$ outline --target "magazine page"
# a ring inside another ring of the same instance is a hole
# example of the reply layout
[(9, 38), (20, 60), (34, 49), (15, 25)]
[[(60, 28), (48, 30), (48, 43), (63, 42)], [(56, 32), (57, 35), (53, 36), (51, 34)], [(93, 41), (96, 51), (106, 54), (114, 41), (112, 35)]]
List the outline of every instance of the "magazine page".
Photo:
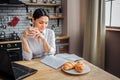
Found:
[(72, 61), (82, 60), (83, 58), (78, 56), (74, 54), (64, 53), (60, 54), (56, 54), (55, 56), (61, 58), (63, 58), (67, 60)]
[(41, 60), (40, 59), (41, 62), (55, 69), (57, 69), (62, 66), (65, 62), (67, 62), (69, 61), (63, 58), (60, 58), (53, 55), (50, 55), (45, 57)]

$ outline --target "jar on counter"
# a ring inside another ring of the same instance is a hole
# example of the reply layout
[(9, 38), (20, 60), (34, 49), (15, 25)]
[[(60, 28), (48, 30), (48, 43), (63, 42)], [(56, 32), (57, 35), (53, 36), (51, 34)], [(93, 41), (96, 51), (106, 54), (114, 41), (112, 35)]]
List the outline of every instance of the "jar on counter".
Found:
[(30, 0), (30, 2), (35, 3), (38, 1), (36, 0)]
[(49, 1), (51, 2), (49, 3), (56, 4), (56, 0), (51, 0), (53, 1)]
[(48, 3), (50, 1), (46, 0), (42, 0), (43, 3)]

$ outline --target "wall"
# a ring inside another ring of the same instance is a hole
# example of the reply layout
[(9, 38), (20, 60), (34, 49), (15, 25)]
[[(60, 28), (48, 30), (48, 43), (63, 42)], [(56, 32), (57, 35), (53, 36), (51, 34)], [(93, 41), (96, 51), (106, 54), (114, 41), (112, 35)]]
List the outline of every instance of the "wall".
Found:
[[(9, 34), (13, 32), (14, 31), (18, 33), (20, 37), (21, 35), (24, 31), (30, 24), (31, 23), (30, 20), (29, 21), (26, 17), (30, 14), (28, 13), (26, 11), (26, 7), (25, 6), (19, 7), (7, 7), (3, 6), (5, 7), (0, 6), (0, 25), (2, 23), (8, 27), (6, 29), (0, 28), (0, 33), (2, 31), (6, 31), (4, 32), (8, 35), (7, 36), (9, 36)], [(62, 33), (61, 28), (62, 30), (62, 20), (58, 20), (61, 21), (59, 22), (59, 26), (58, 27), (57, 24), (57, 20), (50, 20), (48, 28), (51, 28), (52, 24), (53, 25), (57, 26), (57, 28), (57, 30), (55, 30), (56, 34), (56, 35), (60, 35)], [(15, 27), (11, 26), (8, 25), (8, 23), (12, 21), (15, 16), (16, 16), (21, 20), (19, 21), (18, 21), (17, 25)], [(46, 9), (49, 9), (50, 11), (49, 15), (50, 13), (50, 15), (54, 15), (54, 8), (52, 7), (44, 7)], [(29, 7), (29, 11), (28, 11), (29, 13), (31, 9), (33, 11), (38, 8), (43, 8), (43, 7), (33, 6), (29, 6), (28, 9)], [(57, 3), (61, 4), (61, 0), (56, 0), (56, 4)], [(20, 0), (23, 2), (27, 2), (30, 0)], [(40, 2), (42, 2), (42, 0), (37, 0)]]
[(79, 55), (82, 56), (83, 50), (83, 37), (84, 33), (83, 30), (84, 32), (84, 27), (86, 23), (85, 21), (86, 19), (86, 6), (85, 8), (86, 4), (86, 0), (65, 0), (64, 3), (63, 8), (64, 6), (64, 12), (63, 10), (64, 18), (65, 18), (64, 21), (64, 28), (63, 33), (69, 35), (70, 37), (70, 53), (74, 53)]
[(118, 31), (111, 30), (107, 30), (106, 33), (106, 48), (105, 46), (106, 50), (105, 54), (106, 52), (105, 62), (106, 60), (105, 65), (105, 70), (116, 76), (118, 76), (120, 79), (120, 43), (119, 45), (120, 41), (120, 36), (119, 38), (120, 34), (120, 30)]

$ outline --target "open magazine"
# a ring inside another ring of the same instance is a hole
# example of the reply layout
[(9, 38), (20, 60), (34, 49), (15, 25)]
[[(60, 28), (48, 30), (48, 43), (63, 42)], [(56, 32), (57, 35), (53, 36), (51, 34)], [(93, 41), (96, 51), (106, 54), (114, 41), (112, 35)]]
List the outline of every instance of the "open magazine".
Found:
[(54, 56), (55, 55), (50, 55), (45, 57), (41, 60), (40, 61), (45, 64), (55, 69), (57, 69), (62, 66), (65, 62), (72, 61), (82, 60), (83, 58), (80, 57), (74, 54), (71, 54), (65, 53), (63, 54), (57, 54)]

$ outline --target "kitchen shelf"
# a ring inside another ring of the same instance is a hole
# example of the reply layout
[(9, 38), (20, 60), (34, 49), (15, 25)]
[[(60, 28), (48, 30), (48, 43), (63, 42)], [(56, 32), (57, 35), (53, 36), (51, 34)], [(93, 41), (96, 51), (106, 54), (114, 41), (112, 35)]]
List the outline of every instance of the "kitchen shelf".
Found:
[(63, 19), (63, 16), (50, 16), (50, 19)]
[(24, 7), (26, 5), (24, 4), (0, 4), (0, 7)]
[(56, 40), (58, 39), (62, 40), (60, 39), (69, 39), (69, 36), (63, 35), (59, 36), (58, 37), (57, 35)]
[[(50, 16), (50, 19), (63, 19), (63, 16)], [(27, 19), (32, 19), (32, 17), (28, 16)]]
[(45, 3), (35, 2), (37, 3), (33, 2), (35, 3), (27, 2), (25, 3), (26, 7), (26, 11), (28, 12), (28, 6), (39, 6), (50, 7), (54, 7), (54, 12), (56, 12), (56, 7), (58, 7), (62, 5), (60, 4), (55, 4), (49, 3)]
[[(60, 4), (58, 4), (54, 3), (56, 4), (50, 3), (46, 3), (36, 2), (32, 3), (34, 2), (27, 2), (25, 3), (26, 7), (26, 11), (28, 12), (28, 6), (40, 6), (49, 7), (53, 7), (54, 9), (54, 13), (57, 13), (56, 8), (62, 5)], [(50, 16), (50, 19), (57, 19), (57, 24), (59, 27), (59, 19), (63, 19), (63, 16), (60, 16), (56, 15), (58, 16), (52, 15), (54, 16)], [(33, 19), (31, 18), (33, 17), (28, 15), (27, 19)]]
[(34, 3), (26, 2), (25, 5), (30, 6), (44, 6), (48, 7), (46, 6), (51, 7), (55, 7), (62, 6), (60, 4), (56, 4), (48, 3), (39, 3), (41, 2)]

